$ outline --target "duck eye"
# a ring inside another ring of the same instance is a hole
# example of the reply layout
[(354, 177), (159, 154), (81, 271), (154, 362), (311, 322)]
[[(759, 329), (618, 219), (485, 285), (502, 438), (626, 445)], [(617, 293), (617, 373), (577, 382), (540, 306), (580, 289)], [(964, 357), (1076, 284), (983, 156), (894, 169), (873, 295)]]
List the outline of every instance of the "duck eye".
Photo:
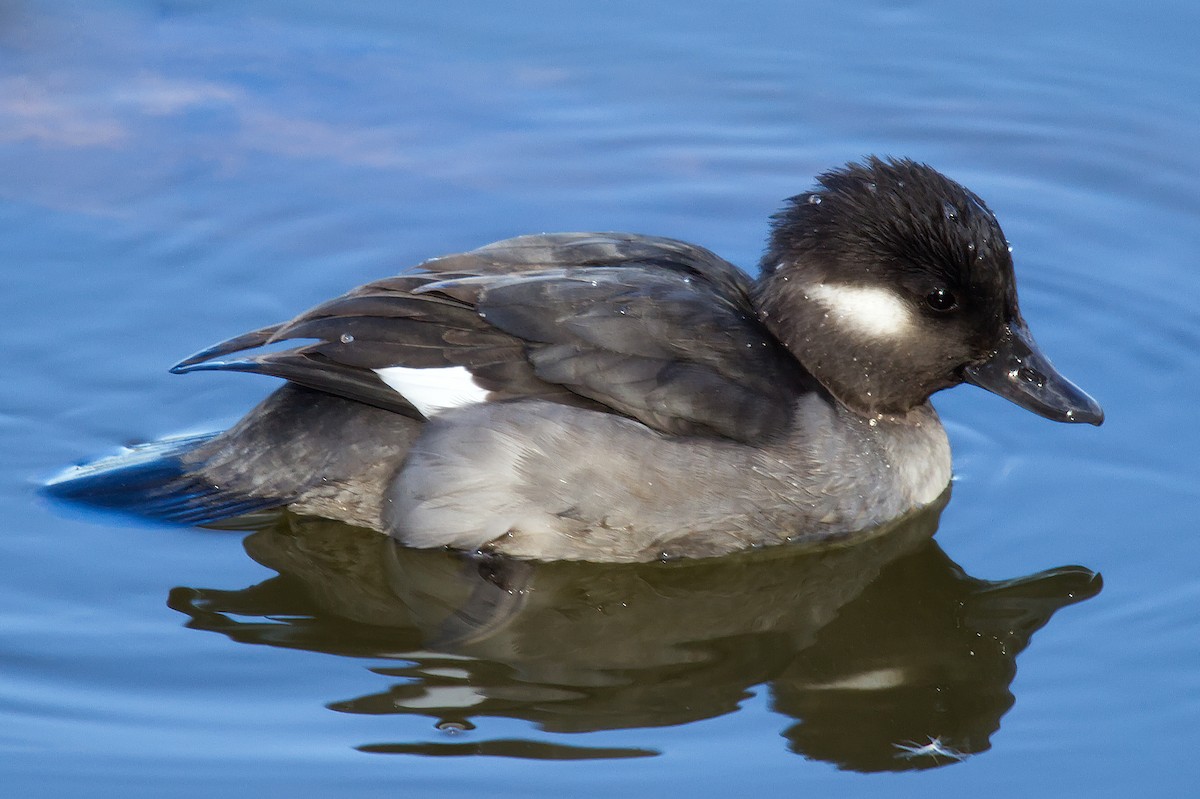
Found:
[(943, 313), (951, 311), (957, 308), (957, 300), (953, 293), (943, 288), (937, 288), (926, 295), (925, 300), (927, 304), (932, 310)]

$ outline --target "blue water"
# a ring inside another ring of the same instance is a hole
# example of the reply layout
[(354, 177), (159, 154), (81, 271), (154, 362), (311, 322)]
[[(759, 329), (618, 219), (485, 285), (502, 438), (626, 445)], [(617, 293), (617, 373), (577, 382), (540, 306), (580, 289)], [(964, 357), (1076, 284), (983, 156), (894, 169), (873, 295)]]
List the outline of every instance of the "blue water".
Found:
[[(6, 796), (299, 796), (824, 795), (1186, 795), (1200, 777), (1200, 599), (1196, 422), (1200, 224), (1200, 60), (1194, 43), (1200, 15), (1193, 3), (755, 3), (658, 3), (320, 3), (8, 3), (0, 11), (0, 371), (0, 514), (0, 783)], [(1056, 365), (1105, 404), (1103, 428), (1054, 425), (968, 386), (938, 397), (955, 448), (957, 482), (932, 545), (912, 527), (835, 554), (771, 553), (719, 563), (603, 568), (564, 565), (498, 574), (297, 520), (252, 534), (158, 527), (48, 504), (34, 488), (59, 468), (131, 442), (226, 426), (271, 389), (271, 380), (234, 375), (168, 376), (164, 368), (206, 344), (283, 318), (341, 291), (425, 259), (524, 232), (624, 229), (693, 240), (749, 267), (758, 259), (769, 214), (822, 170), (868, 153), (910, 156), (934, 165), (985, 197), (1013, 242), (1025, 317)], [(909, 753), (935, 736), (968, 758)], [(447, 629), (447, 612), (466, 606), (478, 617)]]

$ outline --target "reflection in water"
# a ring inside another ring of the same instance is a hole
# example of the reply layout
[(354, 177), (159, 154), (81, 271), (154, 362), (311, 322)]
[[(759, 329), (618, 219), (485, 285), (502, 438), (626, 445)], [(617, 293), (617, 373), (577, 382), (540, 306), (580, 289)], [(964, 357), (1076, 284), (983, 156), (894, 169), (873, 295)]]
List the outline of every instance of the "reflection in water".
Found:
[(400, 662), (371, 670), (391, 683), (374, 694), (334, 703), (332, 709), (355, 714), (425, 714), (440, 730), (463, 731), (464, 742), (372, 743), (360, 750), (443, 755), (482, 754), (544, 759), (647, 756), (654, 750), (590, 748), (522, 740), (473, 740), (474, 719), (499, 716), (526, 720), (554, 733), (676, 725), (733, 712), (756, 686), (768, 686), (775, 710), (796, 720), (784, 734), (792, 751), (862, 772), (943, 766), (984, 750), (1013, 699), (1008, 687), (1015, 673), (1015, 657), (1057, 609), (1099, 593), (1099, 576), (1082, 567), (1065, 567), (998, 583), (969, 578), (932, 540), (940, 507), (877, 531), (853, 543), (815, 548), (779, 547), (712, 559), (641, 564), (535, 563), (399, 547), (385, 537), (330, 522), (286, 516), (245, 539), (248, 554), (281, 575), (240, 591), (176, 588), (169, 605), (191, 617), (190, 626), (220, 632), (234, 640)]

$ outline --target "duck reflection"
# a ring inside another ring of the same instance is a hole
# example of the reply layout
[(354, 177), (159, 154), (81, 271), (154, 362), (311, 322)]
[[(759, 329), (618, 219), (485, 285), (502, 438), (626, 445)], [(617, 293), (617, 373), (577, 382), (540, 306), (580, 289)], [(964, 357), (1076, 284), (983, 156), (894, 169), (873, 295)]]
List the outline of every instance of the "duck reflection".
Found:
[[(1092, 597), (1102, 588), (1098, 575), (1082, 567), (1065, 567), (994, 583), (969, 577), (931, 540), (942, 505), (870, 533), (823, 548), (778, 547), (711, 559), (642, 564), (536, 563), (450, 552), (404, 549), (382, 535), (330, 522), (286, 515), (244, 540), (248, 554), (280, 575), (240, 591), (176, 588), (168, 604), (191, 617), (190, 627), (216, 631), (243, 642), (399, 661), (371, 671), (392, 682), (376, 693), (330, 705), (348, 713), (425, 715), (442, 730), (471, 730), (476, 719), (499, 716), (526, 720), (554, 733), (678, 725), (735, 711), (756, 686), (767, 686), (775, 710), (796, 720), (784, 733), (791, 751), (858, 771), (921, 769), (951, 763), (985, 750), (1010, 705), (1016, 656), (1059, 608)], [(487, 754), (534, 758), (630, 757), (658, 754), (646, 749), (599, 749), (522, 740), (449, 741), (361, 745), (367, 751), (434, 755)]]

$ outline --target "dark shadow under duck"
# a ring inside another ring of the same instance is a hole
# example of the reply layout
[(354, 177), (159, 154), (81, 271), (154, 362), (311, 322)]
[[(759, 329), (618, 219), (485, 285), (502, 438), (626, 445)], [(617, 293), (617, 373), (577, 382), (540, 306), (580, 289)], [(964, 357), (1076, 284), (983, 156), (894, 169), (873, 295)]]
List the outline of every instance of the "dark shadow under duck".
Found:
[[(935, 502), (950, 480), (950, 451), (929, 395), (967, 380), (1055, 421), (1102, 423), (1100, 406), (1058, 373), (1037, 348), (1019, 312), (1009, 246), (994, 216), (976, 195), (922, 163), (873, 159), (820, 175), (816, 190), (794, 197), (777, 217), (757, 281), (704, 248), (669, 239), (608, 232), (524, 236), (427, 262), (407, 273), (363, 286), (290, 320), (231, 339), (186, 359), (171, 371), (229, 370), (269, 374), (289, 381), (226, 433), (153, 444), (64, 473), (48, 487), (57, 496), (183, 523), (205, 523), (276, 506), (383, 531), (411, 546), (488, 550), (524, 558), (614, 561), (719, 554), (782, 541), (830, 537), (871, 527)], [(295, 339), (297, 347), (222, 358)]]
[[(571, 733), (681, 725), (734, 713), (754, 694), (768, 693), (774, 714), (759, 714), (757, 734), (743, 724), (739, 746), (773, 750), (783, 740), (791, 751), (859, 771), (897, 771), (949, 765), (986, 751), (1013, 699), (1018, 656), (1059, 609), (1094, 597), (1102, 588), (1100, 576), (1080, 566), (1065, 566), (1013, 579), (989, 582), (967, 575), (933, 540), (942, 501), (853, 540), (853, 545), (805, 544), (736, 553), (721, 558), (644, 563), (536, 563), (497, 556), (407, 548), (374, 533), (328, 521), (285, 514), (243, 541), (249, 556), (279, 575), (238, 590), (180, 586), (171, 591), (169, 605), (188, 617), (188, 627), (221, 633), (241, 643), (327, 653), (365, 661), (361, 696), (316, 698), (335, 711), (379, 717), (372, 741), (355, 743), (366, 752), (448, 756), (490, 755), (538, 759), (616, 758), (654, 755), (657, 748), (598, 746)], [(537, 734), (525, 734), (495, 719), (521, 719), (537, 727)], [(385, 716), (426, 717), (427, 727), (406, 723), (386, 724)]]

